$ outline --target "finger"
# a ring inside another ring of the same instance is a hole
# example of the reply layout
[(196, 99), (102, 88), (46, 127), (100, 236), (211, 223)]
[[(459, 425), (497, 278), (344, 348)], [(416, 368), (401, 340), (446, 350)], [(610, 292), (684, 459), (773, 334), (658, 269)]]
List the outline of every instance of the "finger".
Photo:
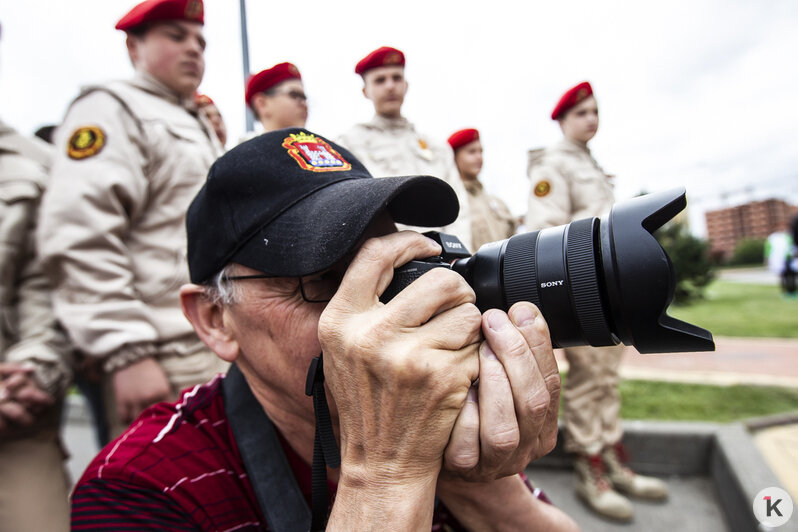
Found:
[(48, 406), (53, 404), (54, 400), (52, 396), (37, 386), (31, 384), (19, 390), (16, 394), (16, 399), (20, 402), (30, 405), (34, 404), (44, 406)]
[(14, 401), (6, 401), (0, 405), (0, 416), (13, 423), (26, 426), (32, 424), (34, 420), (33, 416), (31, 415), (23, 405)]
[(539, 367), (525, 336), (516, 328), (505, 313), (497, 309), (492, 309), (483, 314), (483, 331), (486, 340), (502, 364), (512, 387), (512, 392), (518, 413), (519, 419), (524, 420), (529, 416), (531, 407), (536, 406), (541, 399), (549, 399), (545, 397), (537, 397), (541, 393), (545, 393), (547, 389)]
[(448, 350), (455, 350), (482, 341), (482, 317), (478, 308), (472, 304), (467, 303), (438, 314), (421, 326), (419, 330), (428, 345), (434, 348)]
[(4, 386), (10, 396), (14, 396), (16, 392), (25, 386), (30, 382), (30, 376), (26, 373), (14, 373), (2, 382)]
[(476, 299), (474, 292), (462, 276), (447, 268), (441, 267), (429, 270), (397, 294), (385, 307), (383, 311), (390, 314), (394, 322), (407, 327), (416, 327), (425, 323), (432, 317), (440, 313), (466, 303), (474, 303)]
[(404, 231), (367, 240), (361, 247), (346, 272), (339, 288), (330, 305), (340, 303), (352, 313), (358, 313), (373, 307), (378, 298), (378, 294), (382, 294), (392, 279), (394, 269), (414, 259), (432, 256), (440, 254), (441, 248), (437, 243), (413, 231)]
[(33, 370), (32, 366), (15, 363), (0, 363), (0, 379), (7, 377), (7, 376), (20, 373), (30, 374)]
[(521, 437), (510, 383), (503, 366), (496, 354), (487, 342), (483, 342), (480, 347), (479, 402), (481, 461), (486, 468), (494, 467), (505, 461), (517, 448)]
[(480, 422), (479, 417), (478, 395), (475, 387), (470, 387), (465, 402), (456, 420), (447, 446), (444, 453), (444, 467), (451, 471), (464, 473), (476, 467), (479, 461), (480, 452), (479, 431)]
[(559, 373), (558, 365), (553, 353), (550, 334), (546, 322), (535, 305), (529, 302), (519, 302), (511, 307), (508, 314), (513, 323), (525, 338), (527, 343), (536, 359), (541, 373), (544, 378)]

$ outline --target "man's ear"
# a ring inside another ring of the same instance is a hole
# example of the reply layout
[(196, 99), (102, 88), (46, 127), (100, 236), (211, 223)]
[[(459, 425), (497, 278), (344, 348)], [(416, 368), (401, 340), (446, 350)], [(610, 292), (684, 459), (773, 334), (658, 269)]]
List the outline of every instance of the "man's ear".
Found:
[(199, 338), (220, 358), (231, 363), (235, 361), (239, 353), (239, 346), (225, 322), (225, 307), (221, 304), (212, 302), (206, 295), (203, 287), (195, 284), (187, 284), (180, 287), (180, 299), (183, 312), (192, 325)]

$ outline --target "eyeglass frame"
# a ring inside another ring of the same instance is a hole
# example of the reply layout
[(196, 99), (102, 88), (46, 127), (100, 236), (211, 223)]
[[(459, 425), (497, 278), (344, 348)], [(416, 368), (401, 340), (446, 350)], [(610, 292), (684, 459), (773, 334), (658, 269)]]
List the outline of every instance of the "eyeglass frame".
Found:
[[(252, 275), (226, 276), (221, 279), (224, 281), (248, 280), (255, 279), (273, 279), (278, 277), (265, 274), (254, 274)], [(306, 295), (301, 275), (295, 277), (298, 281), (301, 295), (304, 301), (310, 303), (328, 303), (332, 299), (321, 299), (319, 300), (311, 299)]]

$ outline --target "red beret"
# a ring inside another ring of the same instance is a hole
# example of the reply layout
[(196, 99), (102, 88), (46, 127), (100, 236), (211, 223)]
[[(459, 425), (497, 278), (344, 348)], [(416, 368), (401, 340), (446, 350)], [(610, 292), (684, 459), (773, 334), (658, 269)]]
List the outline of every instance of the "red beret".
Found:
[(564, 93), (552, 112), (551, 117), (552, 120), (556, 120), (566, 113), (569, 110), (593, 94), (593, 90), (589, 82), (585, 81), (573, 87)]
[(288, 62), (284, 62), (271, 67), (251, 76), (247, 82), (245, 92), (245, 99), (247, 103), (250, 103), (252, 97), (258, 93), (265, 91), (283, 81), (290, 79), (297, 79), (301, 80), (301, 74), (296, 66)]
[(362, 76), (366, 71), (383, 66), (405, 66), (405, 56), (400, 50), (390, 47), (383, 46), (372, 52), (358, 62), (355, 68), (355, 73)]
[(118, 21), (115, 28), (119, 30), (127, 31), (149, 22), (172, 20), (184, 20), (198, 22), (204, 25), (204, 9), (202, 0), (147, 0), (137, 5)]
[(479, 134), (478, 130), (472, 128), (460, 130), (454, 133), (448, 138), (448, 142), (454, 151), (474, 141), (479, 140)]
[(212, 99), (208, 96), (197, 92), (195, 95), (195, 102), (197, 106), (201, 108), (208, 105), (215, 105)]

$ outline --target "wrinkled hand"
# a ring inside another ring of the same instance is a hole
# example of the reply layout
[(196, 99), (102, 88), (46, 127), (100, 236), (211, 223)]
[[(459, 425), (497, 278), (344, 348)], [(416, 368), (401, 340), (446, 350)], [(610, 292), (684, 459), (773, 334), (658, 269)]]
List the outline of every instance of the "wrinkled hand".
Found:
[(170, 384), (164, 371), (155, 359), (151, 357), (147, 357), (117, 371), (113, 375), (113, 384), (117, 415), (121, 423), (130, 424), (143, 410), (155, 403), (171, 399), (173, 395)]
[(384, 305), (377, 299), (391, 281), (394, 269), (413, 259), (440, 254), (440, 246), (411, 230), (366, 241), (349, 267), (338, 291), (321, 316), (319, 327), (319, 337), (325, 357), (325, 378), (339, 415), (342, 465), (340, 480), (361, 486), (380, 484), (384, 487), (418, 483), (433, 492), (446, 444), (472, 382), (477, 376), (481, 318), (471, 289), (457, 273), (439, 267), (425, 274)]
[(14, 363), (0, 363), (0, 435), (14, 426), (30, 426), (35, 420), (37, 415), (47, 407), (54, 403), (54, 399), (46, 392), (39, 387), (33, 375), (33, 368), (26, 365)]
[(468, 398), (457, 420), (445, 453), (444, 476), (453, 476), (472, 481), (487, 481), (519, 473), (532, 461), (550, 452), (556, 444), (560, 386), (560, 378), (546, 323), (534, 304), (519, 301), (509, 311), (509, 315), (497, 309), (488, 310), (482, 317), (482, 328), (485, 338), (480, 347), (479, 384), (469, 391)]

